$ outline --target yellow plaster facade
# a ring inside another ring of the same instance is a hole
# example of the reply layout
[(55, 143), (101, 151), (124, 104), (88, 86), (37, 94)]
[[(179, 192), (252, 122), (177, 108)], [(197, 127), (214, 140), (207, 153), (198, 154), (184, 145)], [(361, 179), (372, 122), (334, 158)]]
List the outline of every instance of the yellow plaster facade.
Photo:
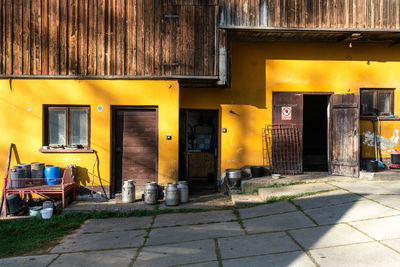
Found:
[[(359, 92), (359, 88), (396, 88), (395, 95), (395, 102), (400, 98), (400, 52), (399, 45), (392, 45), (388, 43), (375, 43), (353, 44), (351, 49), (347, 43), (285, 43), (239, 42), (232, 45), (232, 88), (182, 88), (180, 94), (180, 107), (190, 109), (216, 109), (220, 111), (220, 128), (227, 128), (227, 133), (220, 133), (220, 173), (229, 168), (237, 168), (247, 165), (258, 165), (263, 163), (261, 131), (264, 125), (272, 123), (272, 91), (332, 92), (339, 94)], [(365, 133), (371, 130), (370, 122), (361, 121), (362, 157), (374, 157), (374, 151), (368, 144), (364, 144)], [(381, 122), (381, 136), (391, 138), (395, 130), (400, 128), (400, 122)], [(395, 113), (400, 116), (400, 104), (395, 103)], [(382, 150), (385, 157), (390, 154), (389, 149)], [(392, 149), (400, 147), (398, 142)]]
[[(78, 171), (79, 183), (83, 185), (91, 185), (92, 173), (95, 157), (94, 153), (38, 153), (43, 144), (43, 105), (90, 105), (91, 113), (91, 147), (98, 152), (99, 174), (96, 165), (95, 172), (94, 185), (99, 185), (101, 180), (103, 185), (110, 185), (111, 131), (111, 105), (148, 106), (157, 106), (159, 121), (159, 145), (158, 176), (160, 185), (177, 180), (178, 172), (179, 86), (176, 81), (97, 80), (46, 80), (35, 79), (31, 80), (0, 80), (0, 130), (1, 134), (0, 145), (0, 170), (5, 171), (8, 153), (9, 144), (14, 142), (20, 162), (44, 162), (48, 165), (57, 165), (64, 168), (69, 164), (75, 164), (80, 167)], [(13, 152), (11, 166), (16, 165), (17, 159)], [(105, 109), (101, 112), (97, 111), (97, 105), (102, 105)], [(166, 134), (172, 134), (172, 140), (166, 140)], [(4, 184), (2, 178), (0, 184)]]
[[(105, 186), (110, 183), (111, 131), (111, 105), (158, 106), (159, 116), (159, 183), (164, 184), (178, 179), (179, 139), (179, 109), (219, 109), (219, 174), (228, 168), (263, 164), (262, 145), (262, 128), (272, 120), (272, 91), (283, 91), (353, 93), (364, 87), (395, 88), (395, 114), (400, 116), (400, 89), (400, 46), (381, 43), (354, 44), (351, 49), (346, 43), (232, 43), (232, 88), (180, 88), (176, 81), (97, 80), (0, 80), (0, 129), (2, 138), (0, 140), (0, 170), (5, 170), (9, 144), (15, 142), (20, 162), (42, 162), (63, 167), (73, 163), (81, 167), (79, 175), (81, 185), (90, 185), (95, 157), (93, 153), (41, 153), (37, 151), (43, 144), (43, 104), (91, 105), (91, 146), (98, 152), (100, 175), (95, 171), (95, 185), (99, 185), (99, 178)], [(400, 125), (399, 121), (383, 121), (379, 126), (381, 136), (393, 141), (394, 146), (382, 150), (383, 156), (387, 157), (392, 149), (400, 149), (398, 140)], [(371, 130), (371, 121), (361, 121), (362, 144), (362, 157), (374, 157), (374, 150), (367, 132)], [(100, 113), (96, 109), (99, 104), (105, 109)], [(166, 140), (165, 134), (172, 134), (172, 140)], [(13, 155), (11, 166), (16, 164), (17, 158)], [(227, 133), (222, 133), (221, 128), (227, 128)]]

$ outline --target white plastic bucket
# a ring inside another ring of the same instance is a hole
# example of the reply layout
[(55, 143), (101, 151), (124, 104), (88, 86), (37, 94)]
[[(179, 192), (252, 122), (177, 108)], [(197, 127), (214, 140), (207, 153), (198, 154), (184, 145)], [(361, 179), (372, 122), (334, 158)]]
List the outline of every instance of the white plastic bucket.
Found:
[(44, 209), (49, 208), (53, 208), (54, 206), (53, 202), (51, 201), (45, 201), (42, 206), (43, 208)]
[(43, 219), (50, 219), (52, 216), (53, 212), (53, 208), (45, 208), (41, 210), (41, 215)]

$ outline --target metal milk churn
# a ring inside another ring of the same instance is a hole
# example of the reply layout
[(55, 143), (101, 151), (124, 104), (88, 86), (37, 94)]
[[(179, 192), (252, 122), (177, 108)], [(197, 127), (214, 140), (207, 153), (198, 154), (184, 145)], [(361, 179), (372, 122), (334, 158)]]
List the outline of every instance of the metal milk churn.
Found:
[(135, 186), (133, 180), (128, 180), (124, 182), (122, 190), (122, 202), (127, 203), (131, 203), (135, 201)]
[(157, 204), (158, 194), (158, 187), (157, 183), (153, 182), (147, 182), (145, 186), (144, 198), (145, 204), (151, 205), (156, 204)]
[(179, 204), (179, 194), (178, 190), (177, 185), (176, 183), (168, 183), (166, 190), (166, 194), (165, 203), (167, 206), (175, 206)]
[(181, 203), (185, 203), (189, 201), (189, 189), (187, 181), (179, 181), (177, 187), (179, 191), (180, 201)]

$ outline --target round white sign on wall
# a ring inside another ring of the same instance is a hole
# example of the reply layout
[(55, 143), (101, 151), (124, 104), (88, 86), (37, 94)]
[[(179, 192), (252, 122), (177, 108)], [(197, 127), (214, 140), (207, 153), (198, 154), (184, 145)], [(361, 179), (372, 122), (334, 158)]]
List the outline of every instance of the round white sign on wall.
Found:
[(97, 107), (97, 111), (100, 112), (102, 112), (104, 108), (103, 107), (102, 105), (98, 105)]

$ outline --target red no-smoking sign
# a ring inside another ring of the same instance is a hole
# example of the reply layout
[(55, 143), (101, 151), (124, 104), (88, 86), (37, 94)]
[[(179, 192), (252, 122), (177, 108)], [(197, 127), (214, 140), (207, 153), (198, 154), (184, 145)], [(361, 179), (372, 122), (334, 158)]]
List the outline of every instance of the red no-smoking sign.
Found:
[(292, 116), (292, 108), (290, 107), (282, 107), (281, 115), (281, 119), (284, 120), (291, 120)]

